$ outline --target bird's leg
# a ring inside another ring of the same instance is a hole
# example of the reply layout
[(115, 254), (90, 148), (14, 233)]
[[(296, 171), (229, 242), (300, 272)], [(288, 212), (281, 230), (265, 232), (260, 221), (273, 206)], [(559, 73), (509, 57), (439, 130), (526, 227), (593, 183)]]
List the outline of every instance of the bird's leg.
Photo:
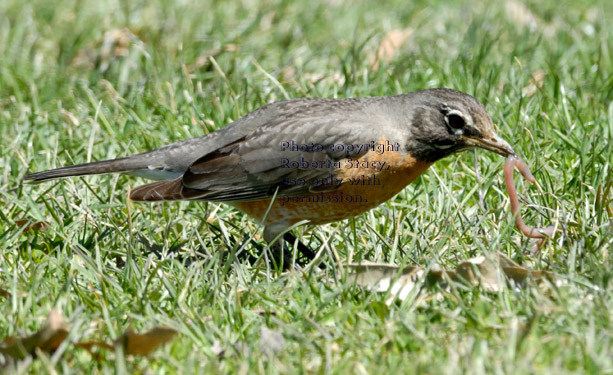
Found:
[(264, 239), (269, 245), (272, 255), (274, 263), (279, 266), (284, 270), (289, 269), (291, 265), (292, 261), (292, 256), (282, 238), (275, 240), (280, 233), (278, 228), (274, 228), (269, 226), (265, 226), (263, 234), (264, 234)]
[(274, 265), (285, 271), (290, 269), (292, 264), (293, 256), (292, 252), (289, 249), (285, 241), (281, 239), (274, 243), (269, 245), (273, 258), (272, 261)]
[(282, 232), (277, 228), (272, 228), (268, 225), (264, 230), (264, 239), (268, 242), (273, 254), (273, 257), (277, 264), (282, 264), (284, 269), (289, 268), (292, 261), (293, 255), (289, 250), (288, 244), (295, 245), (297, 246), (297, 250), (307, 259), (306, 263), (307, 263), (315, 259), (316, 255), (311, 249), (298, 240), (296, 238), (292, 233), (288, 232), (284, 233), (283, 236), (276, 241), (274, 241)]
[[(317, 254), (311, 249), (299, 240), (297, 240), (295, 236), (290, 232), (286, 232), (283, 237), (286, 243), (296, 244), (298, 251), (306, 258), (310, 261), (314, 260)], [(323, 269), (325, 267), (322, 263), (319, 267)]]
[[(315, 252), (295, 237), (291, 232), (284, 233), (282, 237), (276, 241), (273, 240), (281, 233), (277, 228), (265, 227), (264, 232), (264, 239), (268, 242), (273, 254), (274, 260), (279, 264), (283, 264), (283, 268), (285, 269), (289, 268), (292, 260), (292, 252), (289, 251), (288, 244), (295, 245), (300, 254), (307, 260), (303, 263), (300, 264), (303, 265), (311, 261), (315, 260), (316, 256)], [(317, 266), (321, 269), (325, 269), (325, 265), (321, 263)]]

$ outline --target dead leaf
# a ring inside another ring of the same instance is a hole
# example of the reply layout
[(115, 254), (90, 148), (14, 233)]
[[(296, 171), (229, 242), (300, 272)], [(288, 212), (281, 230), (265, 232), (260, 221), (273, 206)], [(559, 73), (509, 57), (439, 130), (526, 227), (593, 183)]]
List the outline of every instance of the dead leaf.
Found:
[(81, 124), (80, 123), (77, 117), (71, 112), (63, 108), (61, 109), (61, 113), (63, 117), (65, 122), (70, 123), (71, 123), (75, 126), (79, 126)]
[(529, 81), (528, 85), (522, 88), (522, 94), (527, 97), (529, 97), (533, 95), (542, 87), (544, 83), (545, 71), (543, 70), (536, 70), (532, 75)]
[(485, 290), (491, 292), (500, 292), (506, 286), (506, 281), (502, 272), (500, 265), (491, 260), (484, 257), (478, 257), (476, 258), (470, 259), (458, 265), (455, 271), (456, 277), (467, 282), (473, 286), (480, 286)]
[(357, 285), (367, 286), (377, 291), (387, 291), (391, 286), (391, 280), (398, 276), (396, 283), (412, 288), (417, 280), (423, 275), (423, 268), (415, 266), (407, 266), (403, 268), (399, 275), (399, 267), (394, 265), (380, 264), (365, 264), (350, 264), (349, 267), (352, 268), (355, 275), (355, 281)]
[(381, 41), (375, 57), (371, 59), (371, 66), (373, 70), (377, 71), (381, 62), (390, 63), (398, 51), (411, 35), (413, 33), (413, 29), (409, 28), (404, 29), (395, 29), (388, 32)]
[(546, 281), (552, 285), (559, 287), (566, 284), (565, 280), (556, 277), (554, 273), (545, 271), (528, 270), (519, 266), (517, 267), (507, 267), (503, 268), (505, 275), (517, 285), (520, 286), (524, 286), (528, 280), (532, 280), (537, 282), (541, 289), (547, 291), (550, 287), (544, 283)]
[(95, 347), (107, 349), (112, 351), (116, 350), (114, 346), (104, 342), (96, 341), (90, 341), (86, 342), (78, 342), (73, 345), (78, 348), (84, 349), (89, 352), (89, 353), (94, 359), (101, 362), (103, 358), (100, 353), (94, 350)]
[(238, 45), (234, 44), (227, 44), (222, 47), (215, 47), (209, 50), (205, 51), (200, 55), (196, 59), (196, 60), (186, 67), (187, 72), (190, 73), (197, 69), (199, 69), (206, 65), (209, 65), (211, 57), (217, 57), (220, 53), (225, 52), (234, 52), (238, 50)]
[(165, 327), (155, 327), (150, 330), (142, 334), (135, 333), (132, 329), (126, 330), (123, 335), (110, 344), (100, 341), (81, 342), (75, 344), (75, 346), (86, 350), (97, 359), (99, 359), (99, 355), (92, 350), (96, 347), (112, 350), (115, 350), (117, 345), (123, 345), (125, 355), (135, 355), (146, 356), (159, 346), (171, 340), (177, 332), (173, 329)]
[(509, 258), (504, 254), (498, 252), (493, 254), (495, 261), (503, 268), (521, 268), (521, 266)]
[(217, 47), (214, 48), (205, 52), (196, 58), (196, 60), (191, 64), (186, 67), (186, 68), (189, 73), (206, 65), (209, 63), (211, 57), (217, 56), (221, 50), (221, 48)]
[(546, 280), (552, 281), (555, 285), (560, 285), (557, 280), (554, 274), (550, 272), (530, 270), (522, 267), (502, 253), (495, 253), (491, 258), (480, 257), (474, 258), (464, 262), (457, 266), (456, 270), (449, 272), (453, 280), (469, 282), (473, 286), (479, 285), (489, 292), (501, 292), (507, 284), (506, 280), (513, 282), (514, 286), (524, 287), (529, 280), (536, 281), (544, 289), (548, 288), (539, 282)]
[(53, 353), (67, 337), (69, 328), (62, 316), (57, 310), (51, 309), (46, 322), (40, 330), (33, 335), (23, 338), (8, 337), (0, 346), (0, 352), (14, 359), (22, 359), (30, 355), (34, 355), (36, 348), (47, 353)]
[(0, 297), (3, 297), (8, 299), (9, 298), (12, 296), (11, 293), (6, 290), (2, 288), (0, 288)]
[(120, 337), (115, 342), (115, 344), (120, 344), (124, 346), (125, 353), (128, 355), (136, 355), (145, 356), (154, 350), (159, 346), (171, 340), (176, 335), (177, 331), (173, 329), (165, 327), (155, 327), (150, 330), (142, 334), (135, 333), (133, 330), (129, 329)]
[[(382, 264), (350, 264), (348, 267), (352, 268), (352, 271), (355, 276), (354, 282), (358, 285), (366, 287), (379, 292), (385, 292), (389, 290), (392, 296), (404, 300), (416, 287), (418, 282), (424, 274), (424, 268), (415, 266), (406, 266), (401, 271), (398, 266)], [(388, 304), (392, 302), (389, 299)]]
[[(501, 253), (497, 253), (486, 257), (477, 257), (460, 263), (455, 270), (446, 270), (435, 265), (424, 276), (425, 268), (417, 266), (405, 266), (401, 270), (399, 266), (383, 264), (349, 264), (350, 276), (356, 284), (380, 292), (385, 292), (389, 291), (392, 296), (404, 301), (415, 288), (423, 288), (423, 283), (419, 284), (420, 280), (441, 286), (444, 291), (449, 289), (449, 281), (468, 283), (473, 287), (480, 287), (489, 292), (498, 293), (506, 287), (508, 282), (512, 282), (514, 286), (523, 287), (531, 280), (536, 281), (544, 291), (549, 287), (540, 282), (546, 280), (556, 285), (561, 285), (553, 273), (529, 270), (522, 267)], [(440, 289), (432, 296), (420, 294), (417, 300), (417, 304), (433, 299), (438, 299), (442, 297)], [(393, 298), (386, 302), (391, 303)]]
[(102, 59), (107, 59), (113, 57), (125, 57), (128, 53), (128, 49), (131, 43), (131, 39), (133, 35), (128, 29), (124, 28), (118, 29), (112, 29), (105, 32), (102, 43), (101, 56)]
[(49, 228), (48, 227), (45, 222), (35, 222), (33, 223), (29, 220), (16, 220), (15, 223), (17, 226), (23, 228), (25, 232), (26, 231), (34, 230), (39, 231), (45, 231)]
[(144, 44), (132, 31), (126, 28), (114, 28), (106, 31), (101, 39), (92, 43), (78, 52), (76, 56), (71, 63), (73, 66), (84, 67), (91, 69), (96, 67), (102, 72), (106, 71), (113, 60), (128, 56), (133, 44), (136, 43), (141, 45)]
[(93, 348), (96, 347), (100, 347), (105, 349), (114, 350), (114, 346), (111, 345), (107, 343), (99, 341), (89, 341), (87, 342), (81, 342), (75, 343), (75, 346), (86, 350), (93, 354)]

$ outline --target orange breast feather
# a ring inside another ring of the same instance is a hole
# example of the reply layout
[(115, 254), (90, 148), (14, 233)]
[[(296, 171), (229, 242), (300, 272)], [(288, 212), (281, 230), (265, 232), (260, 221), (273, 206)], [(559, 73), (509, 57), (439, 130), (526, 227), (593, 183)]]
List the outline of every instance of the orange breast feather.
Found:
[(279, 195), (271, 206), (270, 199), (245, 202), (234, 202), (231, 204), (260, 222), (270, 206), (270, 209), (263, 224), (269, 226), (288, 227), (303, 220), (309, 220), (311, 224), (322, 224), (337, 221), (355, 216), (375, 207), (391, 198), (404, 188), (429, 168), (432, 163), (419, 161), (408, 155), (402, 155), (396, 151), (389, 151), (378, 153), (370, 151), (358, 159), (344, 159), (341, 163), (341, 167), (335, 171), (334, 178), (343, 180), (342, 184), (337, 190), (292, 197)]

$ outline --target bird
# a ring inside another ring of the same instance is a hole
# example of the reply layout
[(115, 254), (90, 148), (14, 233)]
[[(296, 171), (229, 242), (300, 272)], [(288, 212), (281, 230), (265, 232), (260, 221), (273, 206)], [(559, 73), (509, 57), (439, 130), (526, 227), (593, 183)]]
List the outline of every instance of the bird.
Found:
[[(354, 98), (298, 98), (275, 102), (263, 106), (220, 129), (203, 136), (173, 143), (151, 151), (121, 158), (68, 166), (26, 175), (24, 180), (41, 181), (65, 177), (115, 173), (125, 173), (156, 181), (134, 188), (129, 195), (130, 200), (147, 202), (180, 200), (222, 202), (238, 209), (263, 225), (263, 238), (270, 244), (278, 245), (293, 226), (306, 224), (317, 225), (348, 219), (374, 208), (395, 196), (437, 161), (450, 155), (469, 149), (481, 148), (506, 157), (515, 155), (513, 148), (495, 132), (493, 122), (484, 105), (471, 95), (448, 88), (432, 88), (393, 96)], [(314, 257), (314, 253), (305, 252), (308, 258)]]

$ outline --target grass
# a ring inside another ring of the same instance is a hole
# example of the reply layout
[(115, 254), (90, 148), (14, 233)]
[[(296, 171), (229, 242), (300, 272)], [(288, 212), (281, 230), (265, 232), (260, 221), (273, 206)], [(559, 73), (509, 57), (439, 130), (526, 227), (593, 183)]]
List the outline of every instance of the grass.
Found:
[[(613, 45), (612, 6), (606, 1), (449, 2), (445, 1), (322, 1), (199, 2), (159, 0), (149, 2), (4, 0), (0, 6), (0, 287), (10, 294), (0, 298), (0, 337), (32, 333), (42, 325), (52, 306), (62, 311), (71, 324), (69, 341), (117, 337), (130, 326), (140, 332), (159, 324), (174, 327), (180, 335), (147, 358), (108, 354), (96, 362), (88, 352), (66, 345), (53, 355), (20, 361), (8, 369), (20, 373), (386, 373), (613, 373), (613, 265), (609, 253), (613, 243)], [(524, 265), (557, 273), (567, 284), (548, 293), (533, 287), (493, 294), (476, 289), (452, 291), (441, 299), (419, 304), (412, 300), (385, 305), (388, 295), (360, 290), (333, 271), (278, 273), (223, 253), (255, 250), (261, 243), (257, 224), (225, 205), (193, 203), (135, 204), (126, 202), (127, 189), (144, 181), (122, 175), (78, 178), (36, 185), (22, 184), (24, 174), (72, 163), (120, 157), (212, 131), (264, 104), (287, 97), (347, 97), (391, 95), (430, 87), (448, 87), (471, 93), (485, 103), (500, 132), (528, 162), (541, 187), (520, 184), (526, 203), (523, 212), (526, 222), (541, 225), (556, 223), (565, 230), (536, 256), (526, 255), (531, 243), (513, 228), (502, 178), (502, 160), (498, 156), (478, 151), (479, 179), (472, 151), (443, 160), (391, 201), (352, 220), (316, 228), (305, 227), (296, 231), (303, 241), (327, 254), (339, 254), (340, 263), (363, 260), (401, 264), (441, 264), (450, 268), (468, 258), (500, 250)], [(391, 31), (409, 28), (413, 32), (391, 60), (374, 70), (371, 63), (383, 38)], [(286, 343), (280, 351), (266, 354), (260, 343), (262, 326), (281, 333)], [(28, 230), (19, 220), (46, 224), (45, 230)], [(535, 91), (526, 93), (533, 77), (540, 74)]]

